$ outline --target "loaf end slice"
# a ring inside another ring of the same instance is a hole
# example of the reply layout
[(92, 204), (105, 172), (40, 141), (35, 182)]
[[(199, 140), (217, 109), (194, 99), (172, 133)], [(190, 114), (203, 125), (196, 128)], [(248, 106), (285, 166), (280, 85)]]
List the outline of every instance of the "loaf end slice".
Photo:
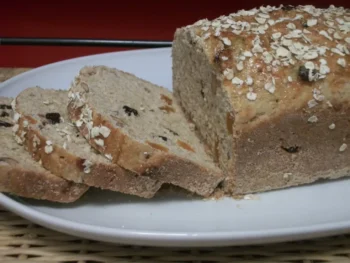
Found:
[(220, 170), (214, 163), (206, 151), (204, 146), (196, 136), (191, 123), (187, 121), (180, 108), (169, 91), (126, 72), (103, 66), (87, 66), (82, 68), (72, 84), (69, 95), (70, 99), (68, 110), (71, 118), (82, 134), (94, 148), (106, 156), (110, 157), (113, 162), (140, 175), (145, 175), (158, 180), (178, 186), (202, 196), (209, 196), (222, 180), (223, 176)]
[(49, 172), (32, 159), (26, 151), (14, 141), (13, 136), (12, 129), (14, 125), (12, 119), (8, 117), (13, 115), (11, 105), (12, 99), (0, 97), (0, 110), (9, 114), (1, 114), (0, 123), (0, 192), (8, 193), (14, 195), (29, 198), (64, 203), (69, 203), (77, 200), (88, 190), (87, 186), (70, 182), (54, 175)]
[(203, 19), (191, 25), (177, 29), (174, 38), (172, 50), (174, 95), (181, 105), (188, 118), (196, 125), (198, 133), (211, 150), (213, 157), (228, 176), (222, 186), (227, 194), (259, 192), (311, 183), (323, 178), (333, 179), (349, 175), (350, 165), (349, 137), (350, 87), (350, 48), (349, 9), (331, 6), (323, 9), (308, 5), (304, 6), (262, 7), (221, 16), (213, 20)]
[(145, 198), (150, 198), (154, 196), (161, 186), (161, 183), (148, 177), (138, 175), (122, 168), (115, 164), (95, 151), (79, 133), (79, 132), (70, 122), (67, 114), (68, 96), (68, 92), (61, 90), (45, 89), (38, 87), (33, 87), (25, 90), (16, 97), (15, 129), (17, 142), (24, 145), (36, 161), (41, 162), (42, 166), (49, 170), (54, 174), (73, 182), (80, 183), (99, 188), (139, 196)]

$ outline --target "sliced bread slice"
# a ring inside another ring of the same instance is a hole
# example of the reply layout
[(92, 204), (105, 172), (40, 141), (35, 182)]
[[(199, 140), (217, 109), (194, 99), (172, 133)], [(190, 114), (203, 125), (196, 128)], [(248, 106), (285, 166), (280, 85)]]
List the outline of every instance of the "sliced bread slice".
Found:
[(211, 158), (206, 152), (205, 147), (200, 141), (195, 134), (193, 125), (187, 121), (180, 108), (174, 100), (171, 92), (162, 87), (153, 84), (128, 73), (115, 69), (102, 66), (87, 66), (82, 68), (72, 84), (69, 95), (70, 101), (68, 108), (71, 119), (79, 129), (81, 133), (95, 149), (111, 158), (112, 162), (141, 175), (147, 175), (158, 180), (181, 187), (202, 196), (209, 196), (223, 179), (223, 175)]
[(41, 162), (43, 166), (54, 174), (68, 180), (92, 186), (147, 198), (152, 198), (161, 186), (161, 183), (148, 177), (144, 177), (123, 169), (95, 151), (79, 133), (79, 131), (69, 121), (67, 113), (68, 95), (68, 91), (48, 89), (43, 89), (39, 87), (33, 87), (25, 90), (16, 97), (15, 114), (14, 118), (17, 123), (15, 127), (17, 141), (27, 146), (28, 150), (36, 160)]
[[(12, 116), (11, 103), (12, 99), (8, 98), (0, 97), (0, 109), (1, 115), (0, 120), (0, 192), (1, 192), (23, 197), (65, 203), (75, 202), (78, 199), (88, 190), (88, 186), (81, 184), (77, 184), (56, 176), (47, 171), (31, 158), (29, 154), (20, 146), (14, 141), (12, 131), (13, 123), (10, 117)], [(1, 114), (5, 112), (8, 114)]]

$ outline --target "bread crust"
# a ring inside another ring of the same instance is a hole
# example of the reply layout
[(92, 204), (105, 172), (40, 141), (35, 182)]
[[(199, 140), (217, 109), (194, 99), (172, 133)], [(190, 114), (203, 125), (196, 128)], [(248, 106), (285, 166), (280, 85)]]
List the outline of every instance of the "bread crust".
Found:
[[(321, 179), (335, 179), (349, 175), (349, 140), (347, 132), (349, 128), (348, 116), (349, 112), (350, 40), (350, 9), (331, 6), (327, 9), (316, 8), (312, 6), (278, 7), (267, 6), (248, 10), (244, 10), (209, 21), (205, 19), (188, 26), (177, 29), (174, 37), (173, 52), (173, 84), (175, 97), (180, 101), (183, 109), (196, 125), (200, 135), (212, 150), (214, 157), (218, 156), (221, 168), (227, 172), (228, 177), (223, 184), (226, 194), (241, 194), (264, 191), (311, 183)], [(198, 94), (201, 89), (197, 77), (209, 76), (203, 93), (208, 102), (188, 98), (191, 91)], [(220, 125), (210, 130), (200, 120), (206, 112), (211, 120), (221, 119)], [(221, 116), (213, 118), (216, 107)], [(186, 72), (196, 72), (195, 77), (188, 76)], [(221, 105), (211, 98), (219, 97)], [(230, 114), (231, 118), (228, 122), (225, 114)], [(215, 141), (220, 136), (226, 140)]]
[[(68, 110), (70, 118), (77, 127), (83, 136), (88, 140), (89, 144), (104, 155), (108, 155), (112, 157), (112, 162), (117, 164), (140, 175), (145, 175), (165, 183), (169, 183), (183, 188), (201, 196), (209, 196), (223, 179), (224, 177), (219, 169), (215, 171), (204, 167), (196, 163), (177, 156), (166, 151), (135, 140), (122, 132), (119, 128), (115, 127), (112, 123), (89, 104), (88, 99), (89, 94), (87, 84), (83, 88), (73, 85), (70, 90), (70, 101), (68, 105)], [(103, 145), (97, 143), (95, 138), (90, 138), (89, 133), (90, 131), (86, 124), (88, 122), (92, 123), (92, 127), (106, 126), (110, 131), (108, 138), (98, 137), (103, 141)], [(83, 78), (84, 74), (90, 74), (96, 70), (114, 70), (103, 66), (96, 67), (84, 67), (80, 72), (79, 78)], [(82, 120), (82, 116), (86, 116), (90, 115), (87, 122), (78, 122)], [(84, 112), (90, 112), (90, 114), (84, 114)]]
[(19, 166), (14, 167), (9, 165), (4, 166), (0, 165), (0, 192), (4, 192), (18, 196), (35, 199), (53, 201), (51, 202), (69, 203), (74, 202), (80, 198), (89, 188), (85, 185), (71, 182), (56, 176), (49, 176), (45, 173), (27, 170)]
[(23, 197), (50, 201), (64, 203), (70, 203), (79, 199), (89, 188), (88, 186), (71, 182), (56, 176), (44, 170), (25, 167), (16, 157), (18, 157), (19, 151), (23, 151), (24, 155), (28, 155), (27, 158), (30, 159), (30, 155), (26, 153), (23, 147), (16, 149), (16, 153), (6, 151), (13, 150), (8, 146), (12, 143), (6, 140), (13, 140), (13, 146), (16, 146), (11, 129), (13, 126), (13, 112), (11, 104), (13, 100), (12, 98), (0, 97), (1, 112), (2, 112), (0, 120), (7, 124), (0, 127), (0, 134), (3, 145), (0, 156), (0, 192), (2, 192)]
[[(45, 147), (50, 139), (44, 137), (40, 132), (37, 121), (30, 116), (26, 115), (26, 113), (22, 111), (17, 99), (16, 108), (16, 113), (19, 114), (17, 135), (20, 139), (25, 147), (36, 161), (40, 162), (42, 166), (58, 176), (74, 182), (100, 188), (138, 196), (145, 198), (152, 198), (160, 188), (162, 183), (147, 177), (139, 176), (114, 164), (94, 163), (89, 164), (85, 163), (86, 160), (72, 154), (58, 145), (52, 144), (52, 152), (46, 152)], [(23, 125), (24, 121), (28, 121), (29, 125)]]

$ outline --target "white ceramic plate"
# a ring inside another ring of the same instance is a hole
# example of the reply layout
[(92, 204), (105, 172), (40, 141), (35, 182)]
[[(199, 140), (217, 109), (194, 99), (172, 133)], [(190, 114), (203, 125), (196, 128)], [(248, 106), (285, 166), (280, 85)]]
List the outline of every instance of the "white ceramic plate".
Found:
[[(181, 196), (172, 194), (151, 200), (146, 200), (106, 191), (92, 190), (75, 204), (65, 205), (11, 197), (7, 195), (0, 195), (0, 204), (12, 211), (38, 224), (73, 235), (104, 241), (142, 245), (171, 246), (215, 246), (252, 244), (303, 239), (350, 232), (350, 210), (348, 206), (350, 202), (350, 179), (330, 182), (271, 192), (258, 195), (258, 200), (245, 200), (237, 201), (230, 199), (214, 201), (191, 200)], [(71, 81), (80, 68), (86, 65), (105, 65), (118, 68), (135, 74), (140, 77), (171, 89), (171, 57), (170, 48), (112, 53), (74, 59), (48, 65), (22, 74), (0, 85), (0, 96), (14, 96), (27, 87), (38, 85), (44, 88), (67, 89)]]

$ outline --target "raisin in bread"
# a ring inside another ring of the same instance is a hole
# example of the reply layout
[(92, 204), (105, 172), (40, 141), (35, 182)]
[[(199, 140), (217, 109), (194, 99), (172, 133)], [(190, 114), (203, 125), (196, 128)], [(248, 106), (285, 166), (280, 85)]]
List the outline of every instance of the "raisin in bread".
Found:
[(161, 186), (161, 183), (148, 177), (143, 177), (129, 171), (123, 169), (102, 156), (95, 151), (79, 133), (77, 129), (70, 122), (67, 114), (68, 92), (61, 90), (43, 89), (39, 87), (33, 87), (25, 90), (16, 97), (15, 106), (16, 109), (14, 118), (17, 123), (15, 127), (16, 135), (16, 139), (20, 144), (24, 144), (35, 159), (41, 162), (44, 167), (56, 175), (71, 181), (96, 187), (147, 198), (152, 198)]
[(223, 179), (221, 172), (206, 152), (204, 146), (197, 137), (170, 92), (164, 88), (150, 83), (126, 72), (102, 66), (87, 66), (82, 68), (72, 84), (69, 95), (70, 99), (68, 110), (72, 120), (92, 146), (103, 154), (109, 156), (113, 162), (140, 175), (146, 175), (158, 180), (178, 186), (202, 196), (209, 196)]
[(0, 96), (0, 123), (1, 127), (3, 127), (12, 126), (13, 118), (13, 112), (11, 104), (13, 100), (13, 98), (11, 98)]
[(29, 154), (20, 146), (14, 141), (12, 131), (13, 123), (11, 117), (13, 114), (11, 107), (11, 98), (0, 97), (0, 111), (1, 115), (0, 120), (0, 191), (1, 192), (23, 197), (57, 202), (68, 203), (73, 202), (80, 198), (89, 188), (85, 185), (73, 183), (54, 175), (47, 171), (31, 158)]
[(180, 103), (188, 118), (195, 123), (199, 135), (211, 150), (212, 155), (227, 175), (224, 185), (226, 193), (248, 193), (288, 187), (313, 182), (322, 178), (333, 179), (349, 175), (350, 165), (350, 149), (346, 149), (349, 143), (350, 85), (350, 9), (331, 6), (327, 9), (321, 9), (310, 6), (287, 6), (273, 7), (267, 6), (246, 11), (244, 10), (209, 21), (205, 19), (176, 30), (172, 50), (174, 95)]

